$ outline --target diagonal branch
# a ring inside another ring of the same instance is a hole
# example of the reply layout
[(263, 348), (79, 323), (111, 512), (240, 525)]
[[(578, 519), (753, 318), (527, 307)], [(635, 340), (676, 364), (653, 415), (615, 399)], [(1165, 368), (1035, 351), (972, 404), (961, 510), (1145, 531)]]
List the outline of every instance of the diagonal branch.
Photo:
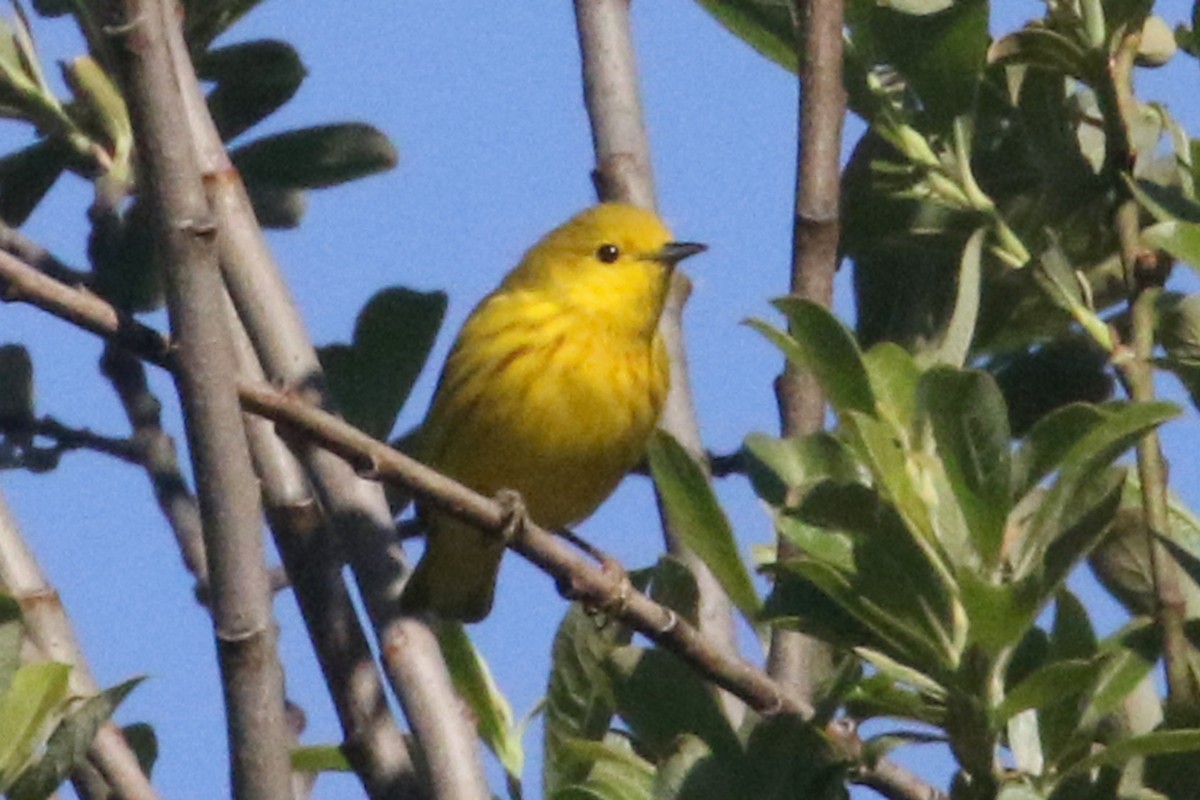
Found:
[(234, 351), (221, 311), (221, 284), (213, 226), (199, 170), (191, 148), (178, 85), (174, 79), (168, 45), (169, 29), (179, 24), (175, 4), (167, 0), (109, 0), (99, 5), (115, 43), (139, 155), (139, 190), (151, 216), (167, 287), (167, 303), (172, 330), (179, 344), (174, 375), (181, 400), (201, 512), (212, 595), (210, 606), (224, 691), (234, 797), (248, 799), (286, 798), (290, 796), (289, 736), (284, 718), (284, 696), (261, 529), (262, 515), (259, 492), (239, 414)]

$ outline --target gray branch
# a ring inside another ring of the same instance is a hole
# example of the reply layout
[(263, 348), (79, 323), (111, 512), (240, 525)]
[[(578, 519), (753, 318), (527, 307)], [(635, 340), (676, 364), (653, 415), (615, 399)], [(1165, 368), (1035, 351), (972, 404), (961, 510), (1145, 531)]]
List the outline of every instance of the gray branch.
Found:
[[(584, 98), (591, 126), (596, 163), (593, 179), (601, 200), (617, 200), (653, 209), (656, 205), (649, 141), (645, 129), (640, 98), (636, 58), (630, 29), (629, 0), (574, 0), (582, 64)], [(674, 436), (703, 468), (708, 465), (701, 439), (691, 392), (687, 361), (682, 338), (682, 312), (692, 286), (684, 274), (676, 271), (659, 328), (671, 365), (670, 389), (659, 425)], [(698, 612), (702, 631), (718, 646), (733, 654), (738, 648), (730, 601), (706, 565), (674, 533), (663, 514), (667, 550), (684, 562), (695, 577), (699, 593)], [(720, 695), (728, 718), (736, 725), (744, 713), (741, 704), (727, 694)]]
[[(842, 41), (843, 11), (842, 0), (794, 0), (793, 10), (797, 25), (797, 45), (803, 55), (800, 72), (794, 226), (789, 291), (792, 295), (816, 301), (826, 307), (832, 306), (833, 282), (838, 260), (840, 179), (839, 168), (845, 100), (842, 75), (843, 46)], [(768, 663), (770, 673), (811, 700), (833, 670), (833, 653), (829, 645), (798, 632), (776, 629), (772, 634)], [(783, 436), (811, 434), (824, 427), (825, 401), (817, 381), (788, 362), (775, 384)], [(778, 539), (779, 559), (785, 559), (797, 553), (793, 544), (783, 536)]]
[(222, 289), (213, 224), (182, 107), (179, 83), (175, 80), (167, 33), (180, 25), (177, 7), (168, 0), (112, 0), (99, 4), (116, 47), (139, 155), (139, 192), (148, 205), (166, 277), (169, 319), (178, 348), (174, 377), (180, 395), (202, 518), (212, 594), (210, 606), (225, 699), (234, 797), (246, 800), (290, 798), (290, 765), (282, 683), (261, 530), (260, 497), (239, 412), (234, 352), (222, 311)]

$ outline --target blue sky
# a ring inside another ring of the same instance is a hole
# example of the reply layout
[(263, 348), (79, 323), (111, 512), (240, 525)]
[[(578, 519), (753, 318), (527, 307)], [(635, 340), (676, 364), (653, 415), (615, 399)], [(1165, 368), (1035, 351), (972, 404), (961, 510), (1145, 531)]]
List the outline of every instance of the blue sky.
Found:
[[(582, 104), (573, 14), (567, 2), (397, 4), (377, 0), (331, 5), (267, 0), (228, 39), (282, 38), (296, 45), (311, 74), (296, 98), (262, 128), (266, 131), (341, 120), (366, 120), (388, 133), (400, 151), (400, 167), (388, 174), (310, 196), (309, 213), (301, 230), (271, 235), (271, 243), (318, 343), (346, 340), (359, 307), (381, 286), (396, 284), (451, 293), (446, 329), (399, 425), (404, 429), (420, 421), (451, 336), (472, 306), (542, 233), (591, 202), (591, 141)], [(707, 242), (711, 250), (686, 264), (696, 286), (685, 321), (698, 412), (705, 441), (714, 452), (731, 452), (751, 430), (777, 430), (771, 382), (781, 366), (773, 349), (739, 322), (750, 315), (771, 316), (766, 300), (785, 291), (790, 245), (796, 121), (796, 80), (726, 33), (691, 0), (635, 2), (635, 28), (661, 208), (680, 238)], [(166, 797), (209, 798), (228, 795), (223, 715), (208, 618), (194, 602), (174, 545), (138, 469), (80, 453), (49, 475), (3, 473), (0, 484), (66, 606), (101, 684), (110, 685), (137, 673), (149, 676), (118, 713), (120, 722), (149, 721), (158, 731), (161, 753), (154, 780)], [(108, 434), (126, 431), (118, 404), (95, 369), (101, 346), (91, 337), (25, 307), (0, 307), (0, 342), (25, 342), (35, 357), (39, 411)], [(545, 576), (512, 556), (507, 559), (495, 613), (472, 632), (519, 715), (528, 712), (542, 695), (551, 635), (565, 607)], [(653, 562), (661, 547), (654, 505), (645, 479), (631, 479), (580, 531), (632, 567)], [(284, 593), (276, 603), (290, 697), (307, 712), (309, 743), (336, 741), (339, 731), (291, 598)], [(82, 265), (87, 184), (65, 180), (29, 223), (26, 231), (67, 260)], [(1181, 56), (1169, 70), (1143, 80), (1143, 96), (1165, 100), (1192, 132), (1200, 128), (1193, 98), (1197, 64)], [(771, 526), (742, 480), (728, 479), (718, 489), (745, 548), (770, 541)], [(1176, 489), (1200, 505), (1188, 453), (1196, 447), (1194, 414), (1167, 429)], [(75, 54), (77, 45), (67, 21), (34, 20), (46, 62)], [(1041, 13), (1040, 1), (995, 2), (998, 31)], [(317, 785), (317, 798), (358, 797), (353, 779), (326, 776)], [(153, 375), (171, 424), (183, 441), (168, 379)], [(1103, 609), (1106, 630), (1119, 623), (1113, 607), (1082, 579), (1077, 585)], [(25, 128), (0, 123), (0, 152), (27, 140)], [(1190, 15), (1190, 2), (1158, 2), (1159, 12), (1173, 24)], [(850, 311), (847, 270), (839, 283), (839, 310)], [(536, 767), (527, 773), (530, 797), (538, 797)], [(931, 757), (918, 751), (904, 757), (913, 766)], [(526, 742), (533, 755), (541, 745), (537, 729)]]

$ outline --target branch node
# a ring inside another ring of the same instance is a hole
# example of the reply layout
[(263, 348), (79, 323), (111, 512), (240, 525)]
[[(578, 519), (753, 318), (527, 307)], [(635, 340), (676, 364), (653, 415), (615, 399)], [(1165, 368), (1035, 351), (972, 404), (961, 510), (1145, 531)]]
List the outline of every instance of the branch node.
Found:
[(208, 216), (193, 219), (190, 218), (182, 220), (179, 225), (181, 231), (194, 235), (200, 238), (211, 238), (215, 236), (218, 231), (218, 227), (214, 218)]
[(140, 14), (123, 23), (102, 25), (101, 30), (105, 35), (115, 39), (126, 36), (145, 24), (145, 14)]

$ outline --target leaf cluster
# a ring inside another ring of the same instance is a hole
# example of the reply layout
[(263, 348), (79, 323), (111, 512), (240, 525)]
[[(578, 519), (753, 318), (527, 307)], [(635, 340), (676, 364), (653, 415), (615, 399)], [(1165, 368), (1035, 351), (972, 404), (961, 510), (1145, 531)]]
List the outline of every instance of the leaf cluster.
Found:
[[(82, 762), (99, 728), (142, 678), (135, 678), (91, 696), (80, 696), (71, 686), (69, 665), (45, 661), (23, 663), (21, 658), (24, 630), (18, 603), (10, 596), (0, 593), (0, 729), (4, 734), (0, 739), (0, 793), (11, 800), (39, 800), (50, 797), (71, 771)], [(148, 775), (156, 756), (156, 743), (151, 729), (145, 725), (126, 730), (127, 737)]]

